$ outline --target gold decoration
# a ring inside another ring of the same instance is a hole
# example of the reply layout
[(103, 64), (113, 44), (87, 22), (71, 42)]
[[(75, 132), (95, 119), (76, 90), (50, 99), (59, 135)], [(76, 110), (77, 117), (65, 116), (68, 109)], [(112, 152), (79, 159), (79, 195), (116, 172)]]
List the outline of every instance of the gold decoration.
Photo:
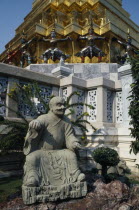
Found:
[[(50, 33), (54, 27), (58, 38), (63, 38), (69, 35), (73, 40), (71, 47), (71, 42), (65, 44), (57, 46), (66, 53), (72, 55), (68, 62), (80, 62), (78, 58), (73, 55), (87, 45), (84, 41), (80, 43), (77, 40), (78, 36), (87, 34), (91, 23), (93, 19), (93, 24), (94, 30), (97, 36), (103, 36), (109, 39), (114, 36), (119, 39), (126, 40), (127, 36), (127, 27), (133, 41), (132, 43), (135, 48), (139, 48), (139, 36), (138, 38), (139, 27), (130, 20), (129, 16), (122, 7), (120, 1), (114, 1), (108, 0), (109, 4), (106, 5), (106, 0), (92, 0), (58, 0), (33, 0), (33, 6), (32, 11), (25, 17), (24, 21), (16, 30), (16, 35), (6, 46), (6, 50), (0, 56), (0, 61), (4, 61), (7, 55), (6, 52), (10, 44), (12, 50), (17, 50), (20, 46), (21, 35), (23, 31), (28, 35), (27, 38), (29, 40), (37, 36), (38, 40), (44, 37), (50, 37)], [(111, 41), (106, 41), (103, 43), (99, 44), (102, 51), (104, 51), (107, 56), (103, 58), (102, 62), (111, 62), (111, 55), (112, 53), (110, 49), (113, 49)], [(38, 62), (40, 62), (40, 56), (46, 49), (50, 47), (47, 43), (44, 43), (37, 41), (37, 45), (34, 41), (34, 45), (36, 45), (36, 51), (33, 55), (37, 57)], [(90, 61), (87, 57), (84, 62), (96, 62), (95, 58)], [(18, 60), (19, 56), (15, 59)]]

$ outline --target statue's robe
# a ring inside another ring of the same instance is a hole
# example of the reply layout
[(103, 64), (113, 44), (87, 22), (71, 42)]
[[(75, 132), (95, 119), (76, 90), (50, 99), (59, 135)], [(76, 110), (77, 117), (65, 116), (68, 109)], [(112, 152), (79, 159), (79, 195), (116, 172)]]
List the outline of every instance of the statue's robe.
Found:
[(55, 115), (51, 112), (47, 113), (49, 114), (45, 114), (37, 118), (41, 125), (41, 129), (37, 132), (36, 130), (29, 128), (25, 141), (24, 152), (26, 156), (26, 162), (24, 172), (25, 172), (24, 181), (25, 186), (29, 175), (32, 171), (35, 172), (39, 185), (45, 186), (52, 185), (59, 185), (72, 183), (76, 182), (80, 173), (81, 173), (78, 166), (75, 151), (74, 153), (73, 143), (78, 142), (78, 139), (75, 137), (73, 128), (70, 121), (67, 117), (60, 118)]

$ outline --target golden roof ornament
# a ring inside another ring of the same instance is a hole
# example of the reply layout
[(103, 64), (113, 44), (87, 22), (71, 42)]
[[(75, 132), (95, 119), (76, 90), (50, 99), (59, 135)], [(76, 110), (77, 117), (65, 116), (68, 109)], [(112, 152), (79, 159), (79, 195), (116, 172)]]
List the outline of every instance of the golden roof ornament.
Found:
[[(80, 62), (80, 58), (76, 57), (75, 54), (83, 49), (86, 45), (85, 41), (78, 42), (77, 38), (80, 36), (85, 36), (88, 32), (93, 33), (94, 32), (97, 37), (107, 37), (110, 41), (113, 36), (120, 40), (124, 40), (126, 43), (127, 32), (127, 28), (131, 31), (130, 36), (132, 39), (132, 44), (137, 50), (139, 47), (139, 37), (137, 36), (139, 32), (139, 27), (131, 21), (129, 15), (122, 7), (122, 0), (109, 1), (109, 4), (106, 5), (106, 0), (91, 1), (89, 0), (53, 0), (49, 1), (45, 0), (34, 0), (32, 10), (25, 18), (23, 23), (16, 29), (16, 34), (14, 38), (6, 45), (6, 51), (0, 55), (0, 61), (3, 62), (7, 56), (6, 54), (9, 44), (13, 52), (19, 48), (23, 30), (28, 33), (28, 40), (31, 40), (32, 38), (37, 36), (39, 40), (43, 37), (55, 36), (55, 33), (57, 34), (59, 39), (65, 38), (69, 36), (73, 39), (72, 46), (75, 46), (71, 48), (71, 43), (69, 39), (65, 45), (61, 43), (58, 47), (59, 49), (67, 54), (72, 55), (66, 62), (73, 63)], [(120, 44), (115, 46), (114, 42), (109, 41), (109, 48), (106, 40), (103, 40), (103, 42), (96, 40), (96, 44), (98, 48), (105, 52), (106, 56), (102, 57), (102, 62), (116, 62), (115, 55), (115, 50), (116, 52), (120, 51)], [(33, 41), (31, 44), (31, 48), (33, 48), (33, 56), (35, 56), (39, 59), (43, 52), (50, 47), (48, 42), (42, 45), (42, 43)], [(85, 62), (90, 62), (97, 63), (99, 59), (94, 56), (91, 60), (87, 57), (85, 58)], [(17, 53), (15, 60), (16, 60), (16, 65), (20, 65), (20, 53)], [(43, 61), (39, 60), (38, 62), (40, 63)], [(114, 49), (116, 47), (114, 51), (109, 49)], [(54, 32), (53, 28), (55, 28), (55, 32)]]

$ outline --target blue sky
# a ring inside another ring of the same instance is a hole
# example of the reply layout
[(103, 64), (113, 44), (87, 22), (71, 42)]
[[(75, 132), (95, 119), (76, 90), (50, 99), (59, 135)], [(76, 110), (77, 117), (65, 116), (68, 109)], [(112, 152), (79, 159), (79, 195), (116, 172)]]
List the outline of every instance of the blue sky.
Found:
[[(15, 34), (15, 29), (22, 23), (25, 16), (31, 11), (32, 5), (33, 0), (0, 0), (0, 54), (5, 48), (5, 44), (13, 38)], [(123, 8), (125, 9), (131, 14), (131, 18), (135, 23), (139, 25), (139, 0), (123, 0)], [(110, 0), (112, 1), (114, 0)]]

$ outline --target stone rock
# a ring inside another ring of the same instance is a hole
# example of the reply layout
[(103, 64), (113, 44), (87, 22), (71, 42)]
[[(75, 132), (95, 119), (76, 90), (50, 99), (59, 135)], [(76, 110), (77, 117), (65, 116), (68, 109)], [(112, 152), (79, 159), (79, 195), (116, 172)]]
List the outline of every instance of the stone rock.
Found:
[[(124, 184), (119, 181), (114, 181), (108, 184), (105, 184), (102, 179), (101, 176), (97, 175), (93, 175), (92, 173), (88, 173), (87, 175), (86, 173), (86, 179), (88, 186), (88, 192), (86, 196), (87, 197), (82, 198), (66, 200), (61, 201), (59, 200), (56, 202), (52, 202), (38, 203), (30, 205), (25, 205), (22, 200), (21, 195), (16, 198), (13, 199), (6, 203), (2, 204), (0, 202), (0, 210), (16, 210), (14, 209), (23, 210), (130, 210), (130, 209), (134, 210), (138, 210), (139, 208), (139, 186), (135, 186), (131, 188), (130, 188), (125, 184)], [(11, 198), (13, 197), (12, 195)]]
[(52, 203), (45, 203), (33, 205), (28, 206), (24, 205), (22, 198), (17, 198), (13, 200), (4, 205), (5, 204), (1, 205), (0, 203), (0, 209), (3, 210), (18, 210), (16, 209), (21, 210), (55, 210), (56, 208), (56, 204)]
[(73, 199), (61, 201), (53, 202), (48, 202), (39, 204), (37, 203), (29, 206), (24, 204), (22, 198), (20, 197), (14, 199), (4, 204), (0, 204), (0, 209), (3, 210), (16, 210), (14, 209), (23, 210), (75, 210), (130, 210), (130, 209), (134, 210), (138, 210), (139, 208), (139, 186), (136, 186), (131, 189), (130, 189), (124, 184), (119, 181), (114, 181), (108, 184), (103, 183), (101, 179), (97, 180), (93, 185), (94, 176), (92, 179), (92, 175), (87, 175), (87, 182), (90, 189), (90, 190), (85, 198), (79, 199)]
[(122, 204), (118, 209), (119, 210), (131, 210), (131, 206), (129, 206), (129, 205), (125, 203), (126, 204)]
[(132, 206), (135, 207), (137, 208), (135, 209), (139, 209), (139, 185), (135, 186), (134, 186), (131, 191), (128, 203)]
[(112, 183), (107, 184), (103, 183), (101, 179), (97, 180), (94, 184), (95, 188), (94, 193), (95, 193), (100, 197), (102, 196), (108, 199), (114, 199), (116, 198), (118, 200), (122, 199), (123, 197), (128, 198), (129, 194), (129, 187), (125, 184), (124, 184), (117, 180), (110, 182)]

